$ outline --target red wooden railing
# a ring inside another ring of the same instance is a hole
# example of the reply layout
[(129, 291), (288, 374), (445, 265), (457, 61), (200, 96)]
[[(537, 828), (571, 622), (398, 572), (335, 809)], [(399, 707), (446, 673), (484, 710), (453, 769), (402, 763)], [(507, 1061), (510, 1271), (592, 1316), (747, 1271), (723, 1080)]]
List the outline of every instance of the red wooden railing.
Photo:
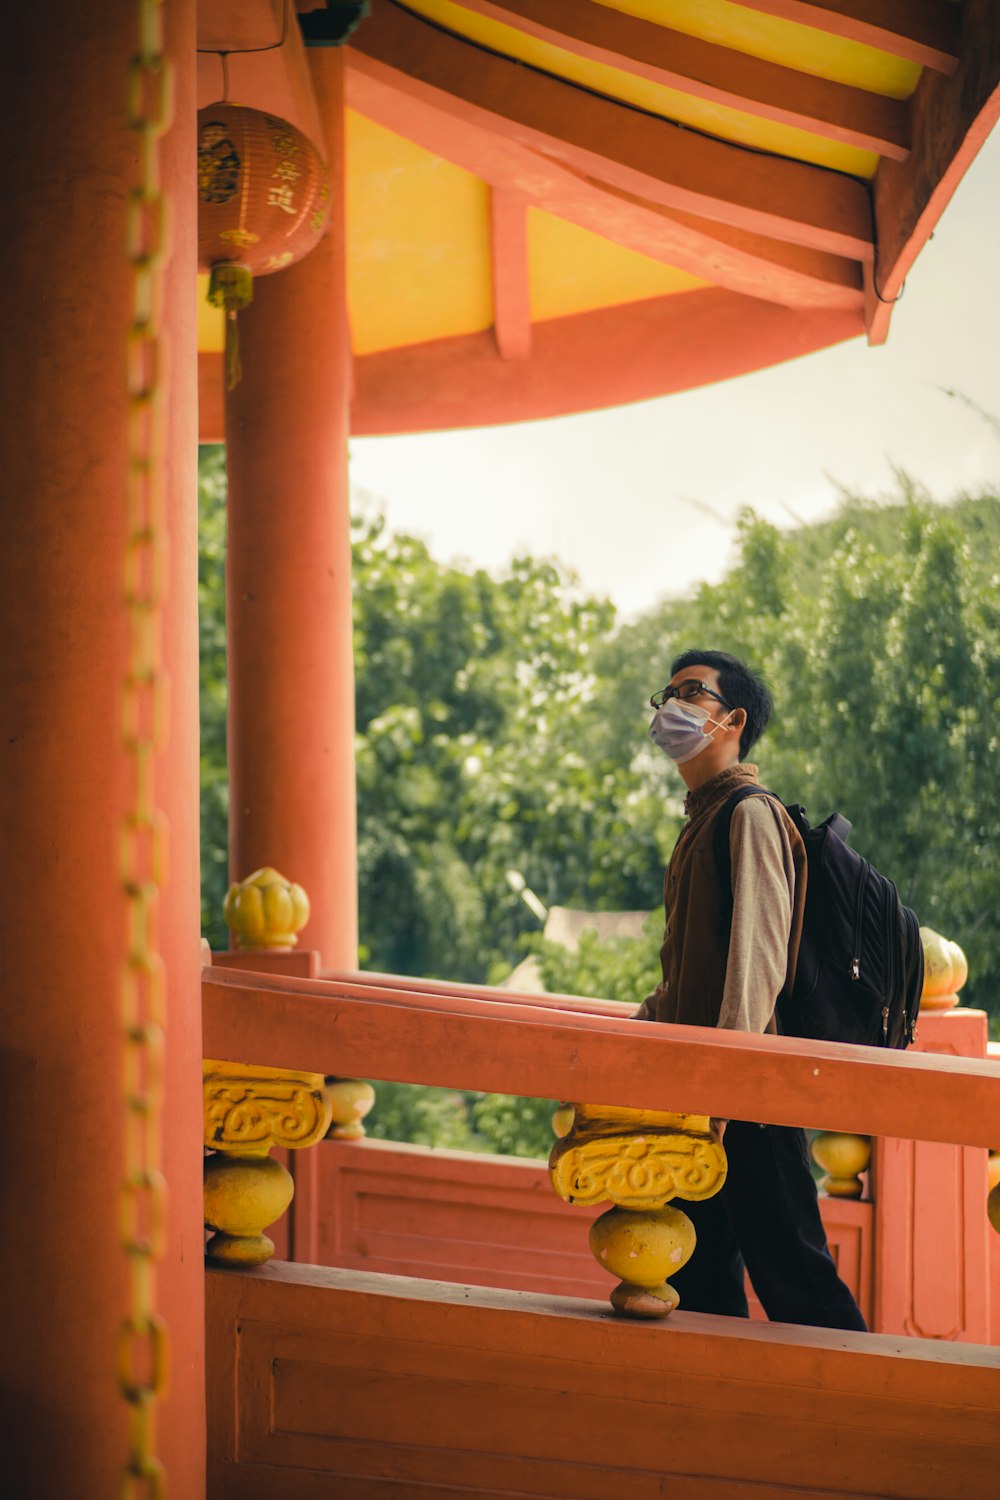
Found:
[[(852, 1334), (676, 1313), (662, 1325), (623, 1324), (574, 1285), (568, 1298), (304, 1264), (275, 1263), (256, 1272), (211, 1271), (207, 1282), (210, 1494), (217, 1500), (240, 1500), (249, 1492), (280, 1500), (336, 1494), (350, 1500), (498, 1493), (595, 1500), (626, 1487), (632, 1495), (721, 1500), (750, 1485), (761, 1494), (941, 1500), (992, 1493), (1000, 1454), (995, 1412), (1000, 1396), (1000, 1361), (993, 1350), (947, 1340)], [(205, 1055), (326, 1073), (815, 1125), (881, 1136), (907, 1151), (958, 1152), (969, 1164), (969, 1202), (979, 1168), (981, 1222), (985, 1234), (986, 1147), (1000, 1139), (1000, 1063), (957, 1056), (907, 1055), (638, 1023), (555, 997), (519, 999), (354, 975), (309, 980), (219, 969), (204, 976)], [(300, 1155), (365, 1165), (398, 1149), (328, 1143)], [(912, 1178), (911, 1210), (942, 1213), (920, 1184), (922, 1166)], [(393, 1205), (388, 1199), (370, 1221), (372, 1249)], [(915, 1272), (905, 1259), (893, 1273), (904, 1284)], [(422, 1211), (418, 1193), (397, 1214)], [(323, 1188), (322, 1172), (298, 1192)]]
[(725, 1116), (864, 1133), (987, 1148), (1000, 1138), (1000, 1063), (964, 1057), (890, 1053), (868, 1048), (642, 1022), (580, 1010), (574, 997), (483, 999), (467, 991), (418, 990), (362, 978), (312, 980), (210, 968), (203, 979), (205, 1055), (350, 1076)]
[[(559, 1094), (558, 1061), (569, 1056), (572, 1096), (609, 1103), (638, 1102), (670, 1108), (679, 1095), (678, 1054), (687, 1073), (708, 1040), (708, 1055), (745, 1090), (750, 1066), (761, 1071), (763, 1093), (723, 1112), (872, 1133), (870, 1106), (881, 1120), (869, 1182), (878, 1184), (874, 1204), (823, 1203), (831, 1243), (873, 1326), (880, 1331), (975, 1342), (991, 1340), (990, 1239), (984, 1212), (985, 1151), (928, 1141), (946, 1134), (958, 1109), (966, 1139), (975, 1102), (970, 1077), (981, 1083), (991, 1071), (965, 1054), (985, 1051), (985, 1018), (978, 1011), (926, 1016), (920, 1046), (939, 1057), (892, 1054), (628, 1022), (629, 1008), (611, 1002), (562, 996), (519, 996), (495, 989), (364, 973), (329, 972), (306, 986), (272, 974), (257, 1000), (269, 1014), (274, 1004), (296, 1024), (280, 1028), (283, 1046), (304, 1026), (309, 1050), (294, 1053), (312, 1069), (512, 1093)], [(548, 1188), (538, 1168), (529, 1194), (511, 1197), (510, 1168), (488, 1157), (446, 1170), (446, 1156), (428, 1164), (415, 1152), (408, 1171), (428, 1176), (417, 1233), (401, 1227), (393, 1249), (385, 1225), (374, 1235), (362, 1219), (375, 1208), (385, 1157), (368, 1156), (369, 1188), (364, 1192), (365, 1159), (348, 1161), (352, 1148), (314, 1152), (294, 1162), (297, 1185), (290, 1238), (275, 1234), (280, 1254), (315, 1263), (361, 1266), (373, 1246), (370, 1263), (382, 1270), (539, 1290), (601, 1285), (585, 1267), (585, 1224), (578, 1214), (579, 1260), (566, 1224), (563, 1262), (549, 1248), (532, 1276), (517, 1249), (520, 1218), (533, 1194)], [(628, 1095), (607, 1093), (617, 1052), (602, 1044), (597, 1082), (585, 1085), (581, 1072), (596, 1028), (626, 1042)], [(797, 1097), (772, 1071), (789, 1059)], [(998, 1138), (987, 1109), (975, 1122), (987, 1141)], [(356, 1026), (371, 1037), (358, 1051), (344, 1052)], [(700, 1090), (678, 1107), (712, 1111)], [(246, 1045), (249, 1012), (240, 1001), (240, 1045)], [(326, 1052), (318, 1028), (330, 1025), (336, 1054)], [(893, 1122), (902, 1103), (915, 1141)], [(554, 1199), (544, 1215), (550, 1230), (559, 1220)], [(279, 1034), (267, 1022), (268, 1062)], [(217, 972), (222, 985), (241, 984), (234, 974)], [(885, 1098), (869, 1083), (880, 1078)], [(664, 1041), (671, 1061), (661, 1062)]]

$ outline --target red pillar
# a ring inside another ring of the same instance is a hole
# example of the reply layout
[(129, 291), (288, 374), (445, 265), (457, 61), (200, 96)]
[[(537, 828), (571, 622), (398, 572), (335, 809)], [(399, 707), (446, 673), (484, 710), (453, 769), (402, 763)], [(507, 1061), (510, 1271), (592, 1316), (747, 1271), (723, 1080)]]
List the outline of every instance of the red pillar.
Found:
[[(138, 7), (121, 1), (96, 8), (55, 0), (43, 18), (26, 6), (9, 11), (5, 43), (13, 80), (0, 96), (0, 152), (8, 226), (0, 291), (0, 436), (6, 495), (0, 564), (0, 838), (6, 869), (0, 919), (5, 990), (0, 1019), (4, 1161), (2, 1181), (4, 1478), (15, 1494), (96, 1499), (120, 1493), (128, 1451), (128, 1411), (115, 1374), (116, 1335), (128, 1310), (129, 1266), (120, 1241), (119, 1194), (125, 1166), (121, 976), (128, 940), (118, 841), (133, 787), (121, 715), (128, 624), (123, 594), (127, 455), (126, 339), (133, 289), (126, 254), (126, 195), (140, 180), (137, 144), (126, 113), (128, 65), (138, 42)], [(163, 1164), (169, 1187), (165, 1252), (157, 1271), (156, 1307), (166, 1323), (170, 1362), (168, 1392), (157, 1405), (155, 1451), (167, 1468), (170, 1495), (204, 1496), (204, 1417), (198, 893), (194, 132), (194, 0), (173, 0), (167, 11), (167, 52), (176, 66), (176, 124), (161, 143), (161, 176), (173, 207), (174, 251), (165, 286), (164, 323), (170, 346), (166, 480), (170, 553), (162, 642), (170, 680), (168, 736), (155, 770), (158, 800), (171, 822), (168, 873), (160, 904), (160, 948), (168, 963)]]
[[(990, 1230), (986, 1214), (988, 1151), (941, 1143), (885, 1138), (876, 1140), (873, 1161), (875, 1209), (875, 1331), (962, 1342), (985, 1343), (990, 1340)], [(917, 1051), (956, 1057), (987, 1057), (987, 1015), (982, 1011), (960, 1008), (949, 1011), (925, 1011), (920, 1015)]]
[(240, 880), (262, 865), (272, 865), (308, 891), (313, 914), (299, 941), (320, 951), (327, 966), (350, 967), (356, 963), (357, 931), (353, 668), (347, 461), (350, 354), (345, 302), (343, 123), (343, 57), (338, 50), (313, 53), (313, 75), (327, 139), (332, 194), (331, 229), (301, 263), (255, 282), (254, 303), (239, 317), (243, 380), (227, 397), (226, 422), (229, 486), (227, 605), (229, 694), (230, 878)]

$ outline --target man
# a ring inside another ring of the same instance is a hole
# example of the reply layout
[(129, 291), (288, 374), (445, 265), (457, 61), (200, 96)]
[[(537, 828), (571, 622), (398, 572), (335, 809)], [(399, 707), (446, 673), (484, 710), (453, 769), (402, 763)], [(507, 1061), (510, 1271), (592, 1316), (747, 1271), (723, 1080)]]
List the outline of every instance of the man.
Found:
[[(732, 893), (723, 890), (713, 849), (713, 825), (737, 788), (758, 784), (757, 768), (744, 760), (768, 724), (773, 704), (768, 688), (744, 663), (724, 652), (692, 650), (674, 660), (670, 683), (650, 700), (656, 712), (649, 735), (677, 765), (688, 788), (685, 809), (688, 819), (671, 856), (664, 882), (665, 929), (661, 955), (662, 980), (636, 1013), (637, 1019), (777, 1034), (776, 1005), (793, 982), (805, 900), (806, 866), (803, 840), (779, 801), (767, 796), (746, 797), (733, 809), (730, 838)], [(803, 1130), (736, 1120), (715, 1122), (723, 1136), (730, 1168), (723, 1190), (710, 1200), (683, 1204), (698, 1236), (694, 1257), (671, 1280), (685, 1310), (747, 1317), (744, 1266), (770, 1320), (865, 1331), (866, 1324), (851, 1293), (838, 1276), (826, 1242)]]

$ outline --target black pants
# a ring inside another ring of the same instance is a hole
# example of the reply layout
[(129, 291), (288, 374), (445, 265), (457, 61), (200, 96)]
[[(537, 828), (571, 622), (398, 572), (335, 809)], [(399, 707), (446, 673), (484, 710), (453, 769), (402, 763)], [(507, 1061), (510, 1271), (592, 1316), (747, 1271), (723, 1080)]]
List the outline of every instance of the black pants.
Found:
[(692, 1260), (668, 1280), (679, 1294), (681, 1310), (749, 1317), (744, 1287), (744, 1266), (770, 1321), (866, 1331), (866, 1323), (849, 1289), (840, 1279), (827, 1245), (803, 1130), (731, 1120), (723, 1137), (730, 1168), (724, 1188), (715, 1197), (701, 1202), (674, 1201), (674, 1206), (686, 1213), (696, 1227), (697, 1243)]

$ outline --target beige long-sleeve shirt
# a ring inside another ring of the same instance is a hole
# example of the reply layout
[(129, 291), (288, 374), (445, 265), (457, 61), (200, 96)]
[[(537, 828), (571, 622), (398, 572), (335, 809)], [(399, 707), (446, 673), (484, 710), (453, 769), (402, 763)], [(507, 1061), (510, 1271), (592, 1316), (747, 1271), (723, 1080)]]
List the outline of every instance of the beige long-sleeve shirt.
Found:
[(714, 823), (729, 797), (741, 786), (758, 784), (756, 767), (744, 764), (731, 767), (688, 796), (685, 806), (689, 820), (674, 849), (664, 880), (665, 929), (661, 954), (662, 981), (640, 1007), (635, 1018), (755, 1031), (775, 1031), (774, 1011), (779, 996), (793, 981), (805, 898), (805, 852), (800, 835), (780, 803), (765, 797), (746, 798), (734, 809), (730, 831), (732, 866), (732, 920), (730, 925), (728, 894), (721, 888), (713, 848)]
[(785, 982), (792, 922), (795, 874), (790, 837), (775, 803), (768, 797), (745, 798), (734, 810), (730, 831), (733, 897), (733, 913), (723, 994), (717, 1025), (722, 1028), (759, 1033), (772, 1028), (771, 1024), (777, 998)]

